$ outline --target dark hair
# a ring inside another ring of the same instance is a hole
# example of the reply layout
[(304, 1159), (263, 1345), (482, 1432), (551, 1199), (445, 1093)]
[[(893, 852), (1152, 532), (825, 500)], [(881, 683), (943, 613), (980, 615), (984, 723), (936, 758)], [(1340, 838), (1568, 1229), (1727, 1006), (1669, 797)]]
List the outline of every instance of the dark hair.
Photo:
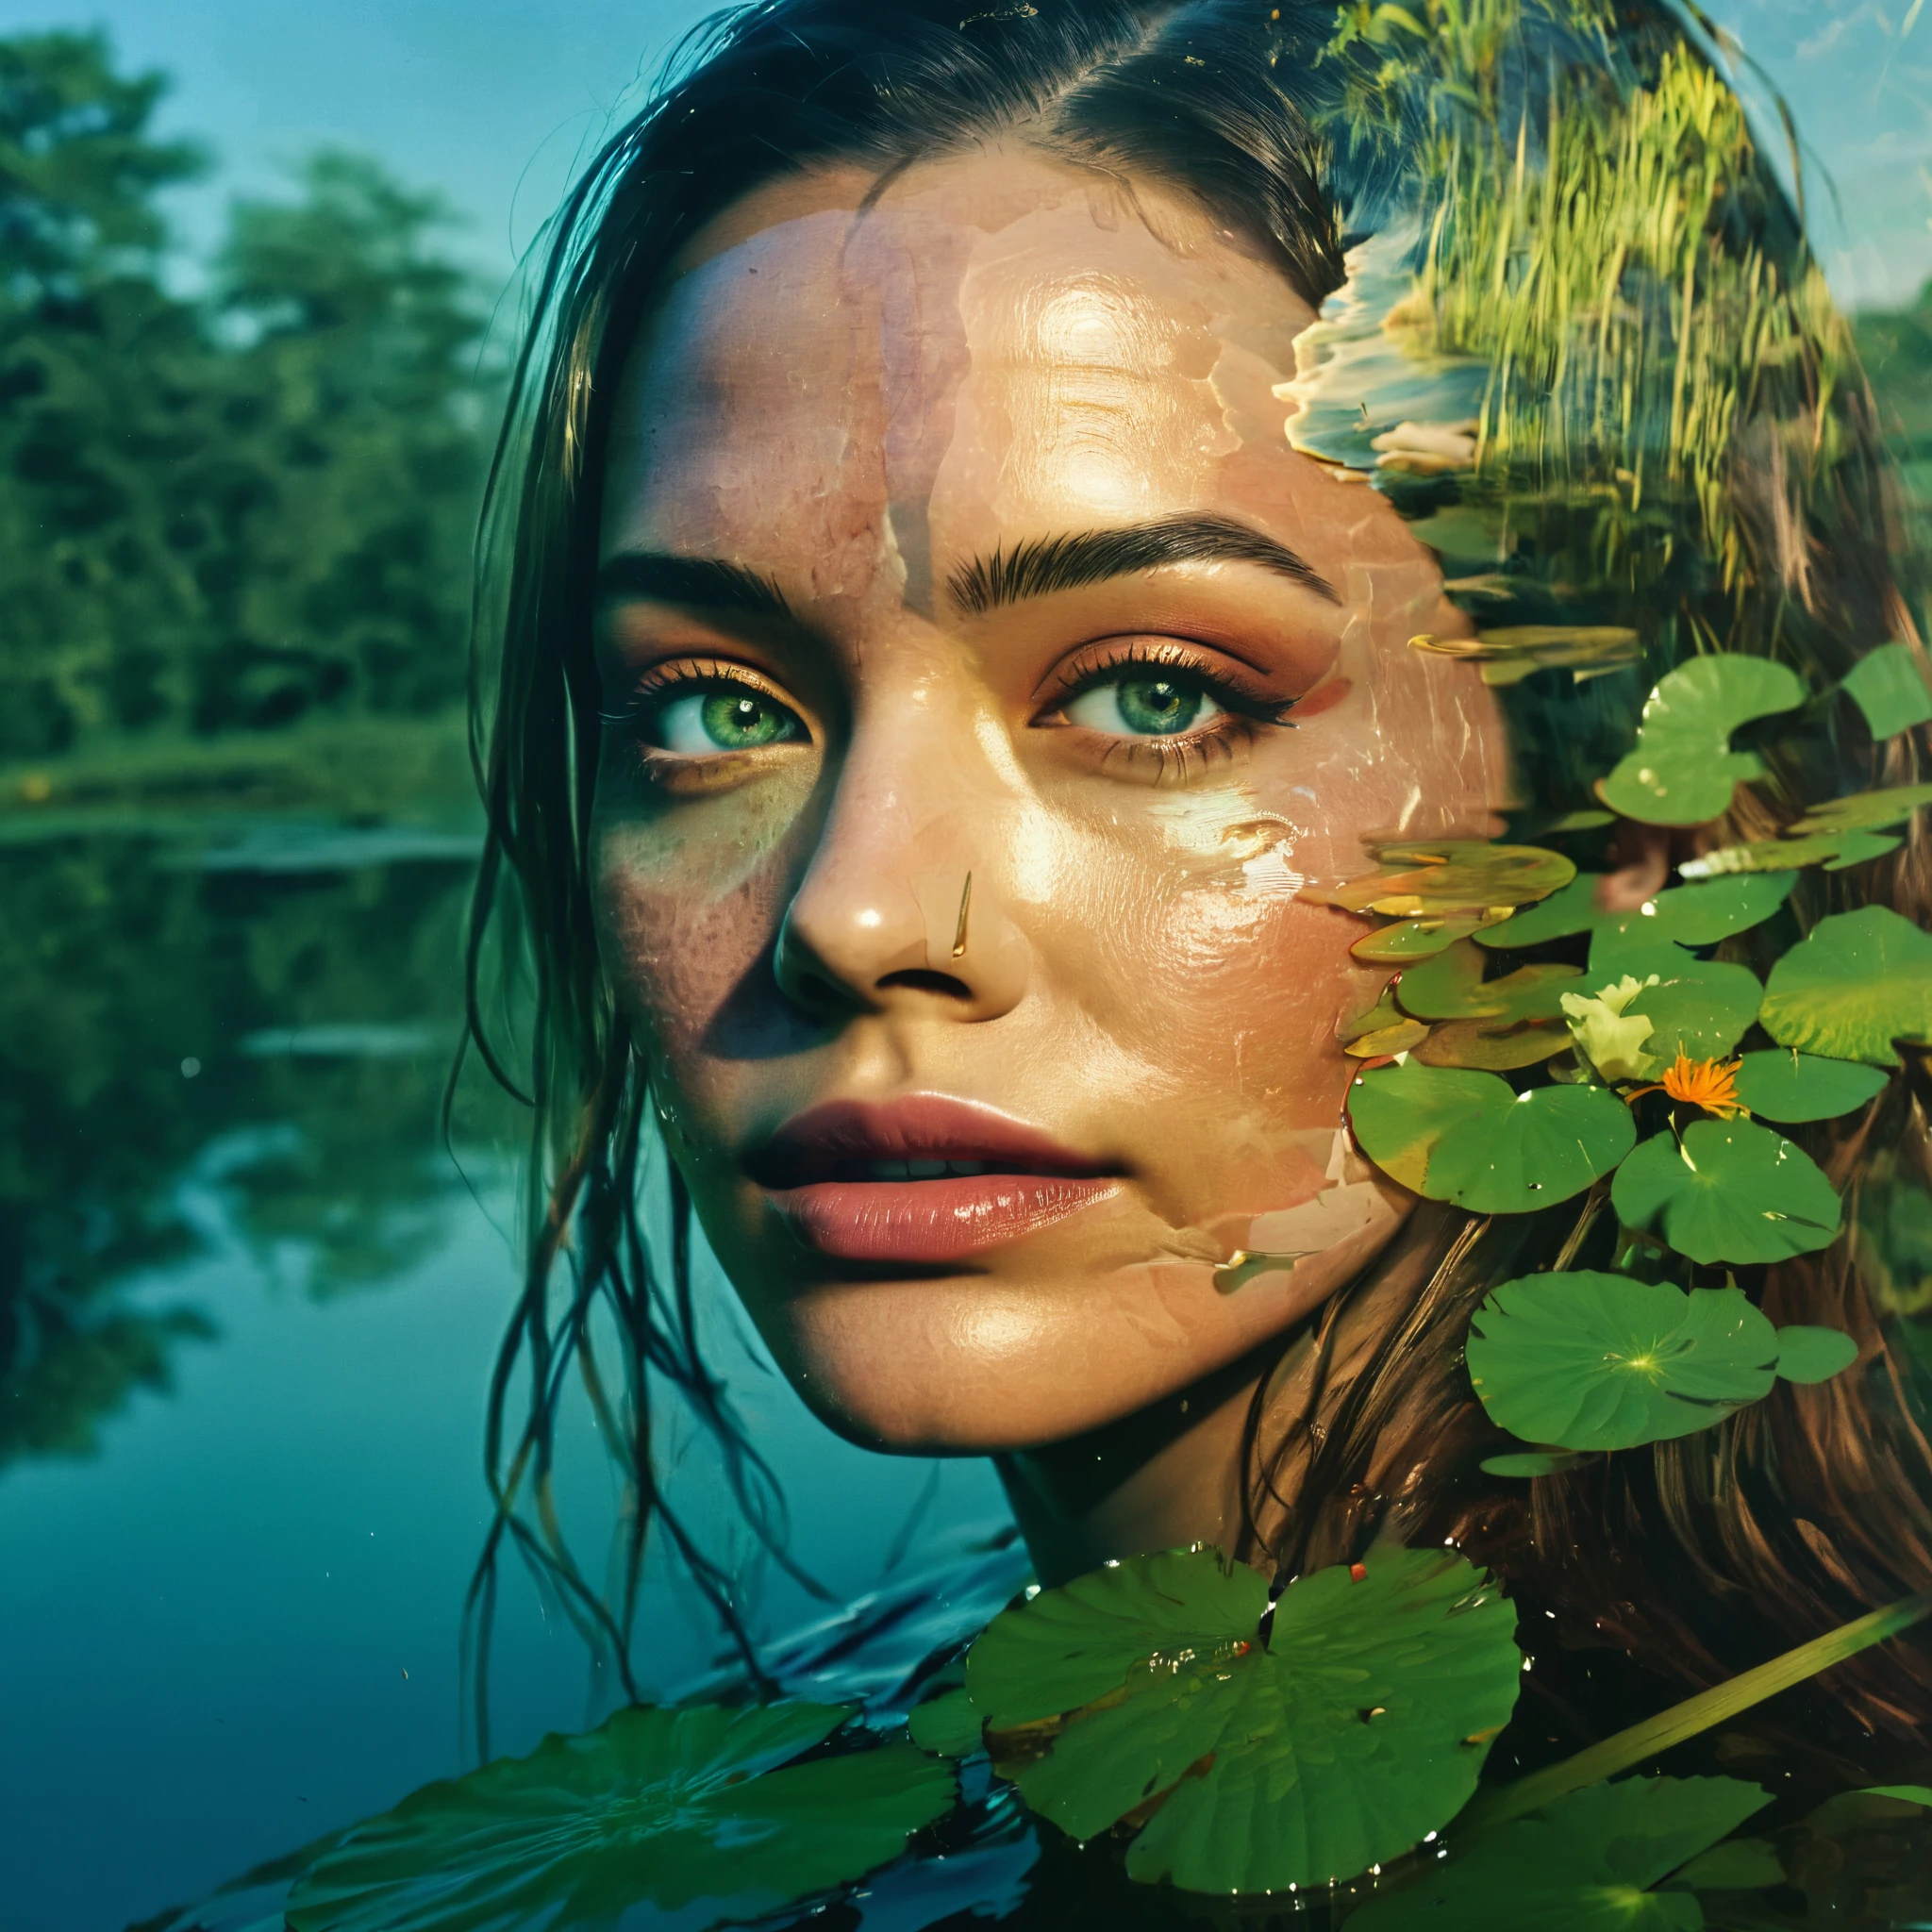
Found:
[[(740, 1503), (774, 1552), (783, 1548), (774, 1486), (732, 1417), (693, 1336), (690, 1205), (674, 1166), (663, 1165), (661, 1240), (645, 1240), (642, 1176), (656, 1141), (646, 1071), (598, 965), (587, 851), (601, 705), (589, 622), (605, 445), (621, 364), (675, 255), (703, 225), (760, 184), (824, 164), (858, 161), (883, 178), (924, 158), (1009, 137), (1115, 179), (1184, 192), (1316, 305), (1342, 283), (1349, 231), (1372, 225), (1414, 150), (1442, 135), (1421, 96), (1389, 86), (1387, 49), (1337, 31), (1346, 9), (1310, 0), (770, 0), (723, 16), (686, 43), (658, 96), (602, 150), (557, 219), (490, 489), (481, 566), (474, 743), (490, 822), (471, 947), (471, 1038), (494, 1073), (535, 1107), (527, 1274), (491, 1388), (487, 1465), (498, 1509), (473, 1591), (474, 1634), (486, 1645), (498, 1552), (507, 1535), (538, 1565), (635, 1696), (627, 1649), (646, 1529), (654, 1515), (735, 1633), (730, 1580), (665, 1505), (651, 1473), (649, 1376), (663, 1376), (712, 1428)], [(1783, 1633), (1808, 1635), (1881, 1597), (1932, 1585), (1932, 1455), (1844, 1248), (1774, 1272), (1765, 1297), (1787, 1319), (1838, 1319), (1860, 1337), (1868, 1367), (1819, 1389), (1790, 1389), (1718, 1430), (1510, 1492), (1474, 1470), (1489, 1431), (1459, 1366), (1462, 1333), (1485, 1285), (1601, 1240), (1601, 1190), (1582, 1206), (1491, 1224), (1445, 1215), (1437, 1264), (1396, 1333), (1363, 1373), (1322, 1382), (1311, 1412), (1277, 1441), (1258, 1398), (1249, 1442), (1257, 1474), (1249, 1549), (1292, 1567), (1351, 1554), (1385, 1521), (1464, 1541), (1519, 1584), (1665, 1669), (1697, 1678)], [(1910, 629), (1886, 560), (1885, 485), (1861, 384), (1743, 406), (1726, 434), (1732, 556), (1679, 599), (1690, 629), (1722, 605), (1729, 647), (1846, 657), (1846, 629)], [(552, 1427), (565, 1375), (580, 1373), (632, 1495), (615, 1604), (584, 1577), (548, 1504)], [(1838, 520), (1755, 487), (1734, 452), (1770, 436), (1783, 463), (1787, 412), (1802, 406), (1834, 428)], [(1875, 1133), (1922, 1176), (1930, 1166), (1917, 1072), (1826, 1155), (1842, 1181)], [(484, 1008), (492, 933), (534, 977), (527, 1077), (513, 1075)], [(1804, 244), (1775, 182), (1754, 161), (1724, 216), (1799, 263)], [(1924, 843), (1915, 835), (1896, 866), (1867, 868), (1857, 893), (1919, 915), (1932, 903)], [(1901, 1685), (1932, 1682), (1909, 1652), (1857, 1666), (1862, 1712), (1909, 1728)], [(1684, 36), (1662, 5), (1622, 8), (1640, 73)], [(1522, 0), (1587, 63), (1597, 58), (1577, 0)], [(607, 1391), (589, 1336), (599, 1304), (616, 1320), (624, 1384)], [(1509, 103), (1526, 111), (1540, 83), (1534, 58), (1505, 47)], [(1304, 1461), (1293, 1507), (1270, 1503), (1272, 1478), (1291, 1459)], [(1918, 753), (1905, 745), (1864, 778), (1912, 776)], [(1589, 688), (1600, 725), (1610, 691), (1629, 717), (1629, 681)], [(506, 1415), (522, 1360), (530, 1396), (513, 1432)], [(1798, 774), (1784, 816), (1819, 791)], [(1323, 1317), (1323, 1347), (1332, 1344), (1346, 1295)], [(1849, 769), (1834, 744), (1821, 761), (1842, 777)]]

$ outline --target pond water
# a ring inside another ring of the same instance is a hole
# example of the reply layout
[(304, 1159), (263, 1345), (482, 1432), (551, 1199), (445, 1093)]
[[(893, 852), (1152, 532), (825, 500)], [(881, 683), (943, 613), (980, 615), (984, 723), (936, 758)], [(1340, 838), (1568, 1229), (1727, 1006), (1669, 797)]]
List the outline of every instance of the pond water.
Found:
[[(459, 1731), (458, 1619), (486, 1520), (480, 1437), (488, 1372), (512, 1296), (514, 1109), (465, 1090), (452, 1156), (439, 1129), (439, 1098), (458, 1029), (459, 928), (476, 837), (463, 823), (382, 825), (270, 817), (101, 829), (74, 824), (0, 845), (0, 1923), (10, 1932), (117, 1932), (470, 1763)], [(790, 1484), (793, 1551), (839, 1599), (858, 1595), (1006, 1521), (989, 1467), (876, 1458), (830, 1437), (724, 1321), (717, 1345), (749, 1419)], [(491, 1695), (492, 1748), (521, 1753), (548, 1729), (579, 1730), (608, 1708), (575, 1635), (517, 1574), (504, 1592)], [(646, 1597), (639, 1658), (655, 1686), (687, 1682), (715, 1661), (715, 1636), (672, 1578), (658, 1574)], [(586, 1421), (563, 1457), (567, 1506), (592, 1537), (608, 1516), (610, 1483)], [(824, 1614), (795, 1584), (751, 1575), (758, 1628), (771, 1634)], [(708, 1517), (702, 1457), (686, 1457), (678, 1476)]]

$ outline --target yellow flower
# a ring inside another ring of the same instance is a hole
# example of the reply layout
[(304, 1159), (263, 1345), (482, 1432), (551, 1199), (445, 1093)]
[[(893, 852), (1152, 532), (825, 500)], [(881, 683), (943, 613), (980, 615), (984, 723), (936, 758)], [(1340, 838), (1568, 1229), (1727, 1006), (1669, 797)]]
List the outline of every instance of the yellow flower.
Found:
[(1559, 999), (1576, 1045), (1604, 1077), (1611, 1082), (1643, 1077), (1657, 1070), (1657, 1060), (1641, 1050), (1655, 1029), (1651, 1020), (1628, 1009), (1633, 1002), (1658, 980), (1655, 973), (1641, 982), (1627, 974), (1591, 997), (1565, 992)]
[(1632, 1100), (1651, 1091), (1663, 1091), (1673, 1101), (1695, 1105), (1723, 1120), (1749, 1113), (1736, 1096), (1735, 1076), (1741, 1064), (1740, 1060), (1722, 1061), (1714, 1058), (1693, 1060), (1680, 1053), (1658, 1083), (1636, 1090), (1626, 1097)]

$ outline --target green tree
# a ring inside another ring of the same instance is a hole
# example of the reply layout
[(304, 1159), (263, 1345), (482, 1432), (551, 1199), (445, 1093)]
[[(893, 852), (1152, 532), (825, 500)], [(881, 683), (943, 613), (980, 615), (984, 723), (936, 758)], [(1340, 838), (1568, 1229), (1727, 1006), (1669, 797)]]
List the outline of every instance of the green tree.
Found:
[(467, 276), (441, 252), (446, 212), (357, 157), (325, 153), (297, 173), (295, 200), (239, 202), (206, 292), (192, 300), (170, 290), (159, 192), (204, 171), (201, 150), (150, 134), (161, 75), (121, 76), (100, 34), (56, 33), (0, 39), (0, 758), (44, 758), (93, 734), (170, 725), (204, 732), (278, 726), (316, 710), (424, 712), (453, 703), (462, 688), (469, 540), (489, 442), (491, 386), (478, 365), (484, 313)]

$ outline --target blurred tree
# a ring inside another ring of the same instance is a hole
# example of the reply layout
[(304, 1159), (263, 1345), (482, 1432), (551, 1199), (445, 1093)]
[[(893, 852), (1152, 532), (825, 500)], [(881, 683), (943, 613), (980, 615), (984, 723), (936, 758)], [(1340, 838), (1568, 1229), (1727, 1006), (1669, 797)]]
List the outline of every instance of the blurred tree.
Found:
[(168, 234), (156, 197), (205, 169), (200, 150), (149, 134), (161, 75), (119, 76), (100, 34), (50, 33), (0, 39), (0, 759), (58, 754), (89, 733), (172, 724), (201, 731), (276, 726), (316, 709), (429, 711), (460, 696), (470, 533), (489, 444), (490, 385), (477, 363), (484, 316), (467, 276), (437, 251), (446, 215), (435, 199), (404, 192), (369, 160), (325, 153), (298, 173), (295, 201), (238, 203), (208, 288), (193, 300), (170, 290), (164, 271)]

